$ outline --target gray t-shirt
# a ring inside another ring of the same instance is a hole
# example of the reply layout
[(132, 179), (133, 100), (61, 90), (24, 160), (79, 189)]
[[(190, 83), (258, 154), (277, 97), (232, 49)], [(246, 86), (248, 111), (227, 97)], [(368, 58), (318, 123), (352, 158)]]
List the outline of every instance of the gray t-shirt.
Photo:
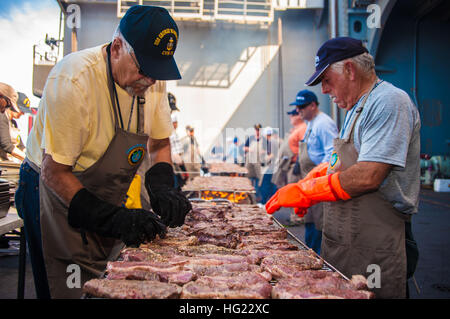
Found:
[[(359, 152), (358, 161), (368, 161), (392, 164), (393, 168), (380, 187), (381, 194), (398, 210), (403, 213), (412, 214), (417, 212), (420, 186), (420, 117), (417, 109), (406, 92), (394, 86), (390, 83), (383, 81), (376, 86), (370, 94), (356, 123), (354, 134), (355, 149)], [(348, 136), (351, 123), (359, 108), (363, 97), (358, 102), (346, 115), (344, 126), (341, 132), (341, 139)]]

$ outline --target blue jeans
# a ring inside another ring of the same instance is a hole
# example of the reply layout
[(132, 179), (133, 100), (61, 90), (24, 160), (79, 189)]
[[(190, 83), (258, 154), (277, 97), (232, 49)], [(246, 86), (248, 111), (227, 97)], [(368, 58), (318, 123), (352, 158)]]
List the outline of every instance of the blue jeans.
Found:
[(305, 244), (312, 249), (319, 255), (320, 255), (321, 249), (322, 235), (322, 231), (317, 230), (314, 223), (305, 223)]
[(261, 203), (264, 204), (275, 194), (277, 190), (277, 186), (273, 183), (271, 182), (272, 176), (272, 174), (264, 174), (260, 189), (261, 199)]
[(50, 294), (43, 255), (40, 222), (39, 180), (39, 173), (33, 170), (28, 163), (24, 162), (20, 168), (20, 176), (19, 185), (15, 195), (15, 204), (18, 214), (24, 221), (24, 229), (31, 261), (34, 280), (37, 299), (50, 299)]

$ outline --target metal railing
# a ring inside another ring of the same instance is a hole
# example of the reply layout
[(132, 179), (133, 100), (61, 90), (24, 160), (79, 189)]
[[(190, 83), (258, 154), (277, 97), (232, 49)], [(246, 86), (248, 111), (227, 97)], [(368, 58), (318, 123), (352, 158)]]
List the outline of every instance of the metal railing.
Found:
[(151, 5), (165, 7), (175, 19), (182, 19), (202, 21), (216, 21), (218, 20), (237, 23), (264, 23), (269, 24), (273, 22), (273, 13), (274, 9), (272, 4), (272, 0), (118, 0), (117, 5), (117, 17), (122, 17), (129, 8), (134, 5)]

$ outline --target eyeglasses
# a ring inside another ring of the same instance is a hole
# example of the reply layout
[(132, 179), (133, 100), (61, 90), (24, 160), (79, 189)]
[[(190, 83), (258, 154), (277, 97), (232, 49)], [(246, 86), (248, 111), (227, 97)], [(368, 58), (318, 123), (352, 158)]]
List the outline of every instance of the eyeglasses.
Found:
[(127, 50), (133, 61), (135, 65), (138, 70), (139, 74), (145, 77), (147, 77), (145, 73), (142, 70), (139, 64), (136, 59), (133, 55), (129, 47), (127, 47)]

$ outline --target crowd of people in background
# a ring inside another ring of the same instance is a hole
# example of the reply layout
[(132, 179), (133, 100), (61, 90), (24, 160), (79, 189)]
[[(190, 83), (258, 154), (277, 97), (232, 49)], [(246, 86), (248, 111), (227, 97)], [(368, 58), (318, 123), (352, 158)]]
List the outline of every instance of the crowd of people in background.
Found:
[[(180, 110), (177, 106), (175, 97), (172, 93), (168, 93), (168, 97), (174, 130), (171, 136), (172, 159), (175, 170), (178, 174), (176, 183), (181, 186), (190, 178), (208, 173), (208, 163), (217, 162), (223, 162), (232, 163), (246, 167), (248, 172), (247, 176), (251, 181), (255, 189), (257, 203), (265, 204), (272, 195), (281, 187), (299, 180), (301, 176), (298, 162), (299, 144), (303, 139), (307, 128), (307, 123), (300, 114), (300, 107), (312, 103), (318, 104), (317, 98), (313, 92), (305, 90), (298, 93), (306, 94), (308, 99), (303, 104), (296, 101), (290, 104), (288, 112), (291, 126), (284, 139), (280, 137), (279, 131), (269, 126), (264, 127), (259, 123), (254, 124), (250, 129), (245, 130), (243, 134), (230, 135), (225, 136), (224, 141), (219, 141), (211, 146), (209, 150), (202, 154), (198, 140), (195, 134), (195, 128), (189, 124), (185, 128), (185, 134), (180, 134), (178, 127), (178, 119), (181, 114)], [(290, 215), (290, 225), (295, 226), (304, 222), (303, 218), (298, 217), (293, 211)]]
[(176, 98), (172, 93), (168, 93), (168, 98), (171, 111), (171, 117), (174, 130), (170, 137), (173, 167), (177, 173), (176, 184), (181, 187), (186, 182), (188, 178), (193, 178), (197, 176), (208, 174), (208, 163), (215, 162), (224, 162), (237, 164), (246, 167), (248, 171), (247, 177), (251, 180), (256, 192), (256, 200), (260, 203), (264, 204), (276, 191), (277, 187), (272, 181), (273, 172), (277, 158), (278, 149), (282, 140), (279, 136), (278, 131), (269, 127), (263, 128), (260, 123), (253, 125), (253, 132), (243, 137), (235, 136), (227, 136), (225, 143), (218, 143), (212, 146), (209, 151), (207, 156), (203, 156), (199, 143), (195, 135), (195, 128), (189, 124), (185, 128), (185, 135), (181, 137), (178, 131), (178, 118), (180, 111), (176, 103)]

